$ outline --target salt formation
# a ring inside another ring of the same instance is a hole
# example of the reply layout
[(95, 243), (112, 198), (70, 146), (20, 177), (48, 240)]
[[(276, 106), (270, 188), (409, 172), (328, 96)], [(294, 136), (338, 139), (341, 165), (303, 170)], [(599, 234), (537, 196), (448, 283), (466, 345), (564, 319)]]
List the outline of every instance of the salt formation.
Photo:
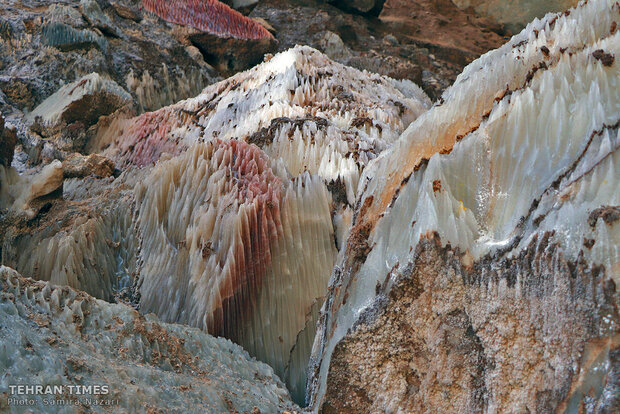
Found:
[(521, 28), (536, 17), (540, 18), (549, 12), (557, 12), (565, 10), (578, 4), (578, 0), (548, 0), (544, 1), (522, 0), (515, 1), (499, 0), (451, 0), (455, 5), (462, 9), (473, 8), (478, 14), (492, 18), (498, 22), (507, 24), (511, 28)]
[(141, 0), (146, 9), (156, 14), (163, 19), (176, 24), (188, 25), (218, 36), (227, 37), (233, 37), (241, 39), (256, 39), (273, 37), (266, 29), (256, 22), (217, 0)]
[(324, 296), (328, 278), (336, 256), (330, 213), (331, 197), (322, 181), (306, 174), (291, 182), (281, 165), (272, 162), (255, 146), (239, 141), (216, 141), (194, 145), (182, 155), (159, 164), (136, 190), (139, 231), (141, 235), (140, 311), (156, 313), (162, 319), (196, 326), (214, 335), (227, 337), (240, 344), (258, 359), (268, 363), (303, 397), (305, 382), (305, 363), (292, 372), (290, 366), (298, 354), (307, 361), (314, 332), (314, 317)]
[[(62, 199), (47, 201), (32, 201), (37, 205), (26, 210), (28, 223), (24, 223), (21, 214), (4, 216), (4, 235), (1, 247), (3, 263), (37, 279), (82, 290), (100, 299), (112, 300), (120, 290), (130, 288), (136, 268), (137, 242), (133, 227), (133, 181), (138, 178), (100, 179), (93, 177), (82, 179), (68, 179), (62, 182), (63, 169), (60, 165), (55, 171), (62, 185)], [(18, 184), (8, 188), (19, 188), (23, 194), (31, 194), (33, 185)], [(46, 168), (56, 168), (56, 162)], [(44, 210), (45, 214), (39, 214), (38, 210)], [(21, 181), (28, 179), (20, 176)], [(45, 169), (39, 175), (44, 174)]]
[(223, 139), (240, 139), (261, 146), (268, 155), (275, 159), (282, 158), (292, 174), (298, 175), (304, 171), (319, 175), (327, 181), (340, 179), (345, 185), (348, 201), (353, 203), (360, 172), (370, 159), (391, 144), (410, 123), (426, 110), (431, 103), (420, 88), (408, 81), (398, 81), (378, 75), (360, 71), (332, 62), (324, 55), (311, 48), (299, 46), (275, 56), (263, 64), (206, 88), (199, 96), (136, 118), (115, 120), (108, 128), (102, 130), (91, 146), (91, 152), (106, 149), (105, 154), (125, 165), (148, 165), (158, 160), (162, 153), (177, 154), (195, 142), (216, 138)]
[(360, 173), (364, 167), (392, 142), (429, 105), (428, 99), (416, 85), (362, 72), (337, 64), (309, 47), (295, 47), (250, 70), (205, 89), (198, 97), (131, 119), (116, 119), (101, 129), (88, 150), (102, 151), (120, 166), (147, 167), (159, 161), (136, 193), (140, 247), (139, 291), (141, 312), (154, 312), (167, 321), (187, 323), (227, 337), (244, 346), (255, 357), (272, 365), (280, 376), (285, 379), (297, 401), (303, 402), (307, 361), (314, 334), (315, 321), (336, 256), (336, 243), (342, 244), (349, 224)]
[(62, 87), (33, 110), (28, 116), (28, 120), (33, 121), (40, 117), (43, 124), (49, 127), (57, 125), (61, 121), (68, 123), (78, 120), (89, 125), (96, 122), (101, 115), (107, 115), (119, 108), (132, 102), (131, 96), (113, 80), (103, 78), (97, 73), (92, 73)]
[[(98, 135), (86, 144), (86, 153), (104, 152), (124, 172), (117, 178), (65, 179), (63, 198), (36, 208), (48, 209), (25, 227), (21, 221), (10, 222), (2, 247), (3, 262), (32, 277), (78, 288), (98, 298), (110, 300), (137, 281), (134, 295), (120, 295), (138, 303), (141, 312), (154, 312), (165, 321), (185, 323), (234, 340), (259, 359), (269, 363), (288, 384), (296, 401), (304, 402), (307, 363), (317, 319), (338, 249), (345, 237), (362, 169), (397, 138), (401, 132), (430, 105), (427, 96), (414, 84), (362, 72), (336, 64), (309, 47), (298, 47), (273, 57), (260, 66), (205, 89), (198, 97), (130, 119), (122, 119), (123, 111), (101, 118), (94, 129)], [(56, 123), (63, 119), (60, 109), (84, 88), (86, 94), (90, 87), (83, 80), (62, 89), (40, 107), (53, 107), (52, 115), (41, 123)], [(64, 177), (89, 173), (72, 167), (71, 162), (67, 159)], [(30, 116), (34, 119), (42, 111), (38, 109)]]
[[(2, 266), (0, 270), (0, 329), (2, 340), (0, 350), (1, 388), (8, 391), (10, 385), (26, 384), (31, 386), (34, 377), (37, 385), (107, 385), (110, 393), (99, 395), (70, 396), (67, 391), (62, 395), (30, 395), (36, 402), (37, 412), (59, 413), (59, 406), (42, 402), (60, 399), (77, 398), (86, 403), (88, 398), (119, 401), (112, 408), (126, 412), (143, 412), (174, 408), (180, 412), (279, 412), (299, 409), (292, 403), (285, 387), (266, 364), (250, 359), (246, 351), (227, 340), (214, 338), (195, 328), (163, 323), (151, 316), (144, 317), (127, 305), (106, 303), (69, 288), (23, 278), (12, 269)], [(109, 412), (109, 406), (89, 404), (89, 412)], [(7, 399), (3, 397), (0, 408), (7, 409)], [(65, 405), (63, 409), (73, 413), (74, 406)], [(22, 400), (18, 394), (11, 396)]]
[(176, 66), (171, 72), (163, 62), (161, 72), (161, 80), (155, 80), (147, 69), (140, 75), (135, 75), (133, 69), (129, 71), (125, 78), (125, 82), (129, 91), (135, 95), (140, 113), (147, 111), (154, 111), (170, 103), (177, 102), (185, 97), (198, 95), (207, 84), (209, 79), (206, 79), (202, 71), (191, 67), (186, 69)]
[(542, 412), (558, 410), (597, 412), (613, 411), (618, 403), (618, 350), (620, 346), (617, 285), (620, 281), (620, 182), (619, 127), (620, 101), (619, 66), (616, 57), (620, 55), (620, 5), (610, 0), (587, 1), (569, 12), (536, 20), (504, 46), (471, 63), (443, 96), (441, 102), (410, 125), (397, 142), (366, 169), (360, 181), (361, 196), (344, 257), (336, 266), (314, 346), (310, 390), (314, 410), (366, 412), (415, 412), (430, 406), (444, 412)]
[(63, 183), (63, 174), (62, 163), (56, 159), (55, 161), (42, 168), (39, 172), (29, 175), (19, 175), (13, 167), (7, 166), (0, 166), (0, 206), (11, 210), (29, 215), (33, 214), (28, 204), (33, 200), (51, 193), (61, 188)]

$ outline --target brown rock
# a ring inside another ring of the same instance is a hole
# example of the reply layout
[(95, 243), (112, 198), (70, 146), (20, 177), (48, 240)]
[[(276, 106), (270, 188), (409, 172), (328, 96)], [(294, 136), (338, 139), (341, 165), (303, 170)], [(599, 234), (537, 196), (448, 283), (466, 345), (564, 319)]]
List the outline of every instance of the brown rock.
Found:
[(118, 16), (119, 16), (125, 19), (131, 20), (138, 23), (142, 19), (138, 12), (129, 7), (119, 3), (113, 2), (111, 5)]
[(86, 156), (76, 153), (72, 154), (63, 161), (63, 172), (65, 178), (79, 178), (93, 175), (99, 177), (108, 177), (112, 175), (114, 171), (114, 163), (106, 157), (96, 154), (91, 154)]
[(603, 65), (607, 67), (611, 67), (613, 65), (615, 58), (613, 54), (607, 53), (603, 50), (602, 49), (598, 49), (592, 53), (592, 56), (596, 59), (600, 61)]

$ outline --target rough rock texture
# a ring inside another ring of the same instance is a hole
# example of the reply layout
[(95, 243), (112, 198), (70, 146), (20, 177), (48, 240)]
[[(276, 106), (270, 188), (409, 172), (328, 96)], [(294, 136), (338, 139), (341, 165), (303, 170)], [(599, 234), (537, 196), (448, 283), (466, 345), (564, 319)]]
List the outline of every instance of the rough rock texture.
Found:
[(188, 39), (201, 53), (206, 62), (218, 70), (221, 74), (229, 76), (252, 67), (262, 62), (266, 54), (277, 51), (277, 41), (272, 37), (265, 37), (257, 39), (237, 39), (233, 37), (223, 38), (209, 34), (209, 33), (200, 32), (188, 35)]
[[(77, 400), (87, 405), (61, 407), (43, 403), (43, 399), (54, 400), (56, 396), (42, 395), (34, 396), (37, 412), (81, 412), (85, 409), (91, 412), (109, 412), (110, 408), (127, 412), (258, 412), (279, 412), (297, 409), (284, 386), (270, 367), (249, 357), (246, 351), (227, 340), (212, 337), (194, 328), (163, 323), (151, 315), (146, 318), (127, 305), (106, 303), (79, 291), (25, 278), (12, 269), (2, 266), (0, 272), (0, 386), (3, 390), (0, 406), (1, 411), (16, 409), (7, 405), (9, 384), (33, 384), (33, 377), (40, 385), (107, 385), (110, 393), (102, 395), (71, 396), (66, 388), (61, 398)], [(87, 403), (87, 397), (115, 400), (119, 402), (111, 407)]]
[(430, 407), (442, 412), (616, 412), (620, 404), (619, 375), (620, 333), (619, 298), (616, 287), (620, 280), (619, 168), (620, 74), (618, 63), (605, 64), (601, 56), (620, 54), (620, 34), (614, 28), (620, 17), (620, 5), (610, 0), (590, 1), (569, 12), (535, 21), (506, 45), (472, 63), (443, 96), (442, 102), (414, 121), (397, 142), (364, 170), (360, 185), (361, 194), (344, 256), (335, 267), (314, 346), (309, 391), (315, 412), (418, 412)]
[(306, 366), (313, 338), (317, 309), (323, 301), (329, 276), (337, 254), (331, 220), (331, 198), (323, 182), (306, 174), (293, 181), (278, 162), (272, 162), (258, 147), (236, 140), (221, 142), (216, 140), (192, 147), (181, 156), (160, 163), (136, 190), (137, 224), (140, 237), (139, 304), (141, 312), (154, 312), (163, 319), (201, 328), (214, 335), (228, 338), (241, 345), (259, 360), (269, 363), (302, 402), (305, 390)]
[[(216, 70), (206, 62), (198, 49), (192, 45), (182, 27), (169, 24), (150, 13), (143, 13), (137, 0), (118, 0), (111, 2), (104, 0), (71, 0), (61, 3), (50, 1), (19, 1), (7, 0), (2, 3), (0, 39), (0, 111), (8, 124), (15, 128), (19, 142), (16, 167), (20, 172), (41, 162), (47, 163), (56, 158), (62, 159), (72, 152), (81, 152), (80, 144), (68, 149), (66, 144), (56, 142), (56, 136), (65, 129), (77, 132), (83, 144), (86, 139), (89, 117), (54, 131), (46, 131), (35, 124), (35, 128), (31, 129), (32, 117), (27, 118), (28, 113), (64, 86), (85, 77), (98, 76), (107, 84), (116, 83), (115, 95), (123, 95), (123, 101), (130, 95), (130, 107), (138, 113), (158, 108), (198, 94), (205, 86), (218, 79)], [(94, 94), (92, 102), (80, 105), (83, 110), (93, 110), (92, 119), (112, 108), (108, 99), (100, 100), (99, 94)]]
[[(154, 312), (165, 321), (185, 323), (233, 339), (260, 360), (270, 363), (289, 386), (296, 401), (304, 402), (306, 369), (319, 308), (325, 296), (328, 279), (349, 225), (359, 177), (366, 165), (393, 142), (405, 128), (430, 106), (430, 101), (417, 85), (341, 66), (309, 47), (298, 47), (270, 58), (263, 64), (205, 89), (195, 98), (132, 118), (124, 109), (100, 118), (96, 125), (75, 135), (74, 146), (60, 144), (70, 140), (66, 132), (35, 125), (31, 127), (65, 150), (59, 172), (65, 188), (54, 197), (30, 199), (28, 216), (15, 211), (4, 219), (3, 262), (40, 280), (69, 285), (105, 300), (129, 300), (145, 312)], [(86, 156), (70, 152), (84, 139)], [(59, 92), (64, 98), (72, 90), (73, 85)], [(11, 177), (16, 170), (6, 169)]]
[(130, 95), (112, 80), (102, 78), (98, 73), (92, 73), (64, 86), (49, 97), (28, 114), (27, 119), (33, 121), (40, 119), (40, 123), (47, 127), (55, 127), (61, 122), (69, 124), (79, 121), (87, 127), (97, 122), (100, 116), (109, 115), (122, 107), (130, 104), (132, 99)]
[(532, 0), (521, 0), (517, 1), (499, 0), (450, 0), (461, 9), (473, 8), (476, 13), (492, 18), (501, 23), (505, 23), (514, 30), (519, 30), (535, 18), (542, 18), (547, 12), (561, 12), (577, 5), (579, 0), (548, 0), (544, 1)]
[(0, 37), (0, 88), (6, 97), (7, 104), (12, 106), (14, 110), (26, 111), (31, 110), (63, 85), (74, 81), (93, 72), (113, 80), (132, 95), (141, 109), (152, 110), (194, 95), (214, 80), (215, 75), (199, 54), (194, 54), (188, 42), (159, 18), (149, 15), (144, 15), (138, 2), (130, 0), (105, 1), (75, 0), (60, 3), (49, 1), (7, 1), (3, 3), (2, 18), (6, 29)]
[[(420, 85), (434, 102), (468, 63), (487, 51), (498, 47), (506, 41), (502, 29), (498, 24), (477, 16), (473, 12), (460, 10), (448, 0), (437, 1), (387, 1), (378, 19), (349, 13), (321, 0), (261, 0), (249, 16), (264, 18), (275, 30), (275, 36), (279, 42), (277, 50), (282, 51), (299, 44), (308, 45), (325, 52), (340, 63), (399, 79), (408, 79)], [(339, 37), (344, 47), (333, 49), (336, 53), (328, 54), (324, 37)]]
[(271, 38), (272, 36), (264, 27), (217, 0), (172, 0), (168, 1), (148, 0), (142, 0), (143, 7), (168, 21), (178, 24), (191, 26), (221, 37), (232, 37), (240, 39), (250, 39)]
[[(100, 299), (113, 300), (120, 291), (132, 286), (137, 265), (137, 239), (132, 229), (132, 220), (133, 187), (140, 174), (134, 175), (123, 174), (119, 178), (109, 177), (101, 179), (92, 174), (83, 179), (65, 178), (72, 175), (81, 176), (82, 168), (72, 169), (70, 158), (64, 167), (58, 160), (54, 164), (53, 176), (62, 183), (62, 189), (47, 196), (32, 199), (28, 202), (26, 214), (14, 209), (4, 215), (1, 223), (3, 235), (2, 246), (2, 263), (34, 278), (82, 290)], [(25, 193), (31, 187), (18, 187)], [(98, 156), (90, 157), (94, 161)]]
[(111, 160), (97, 154), (92, 154), (85, 156), (76, 153), (69, 156), (63, 162), (63, 170), (64, 178), (68, 178), (85, 177), (91, 175), (99, 177), (108, 177), (114, 174), (114, 165)]

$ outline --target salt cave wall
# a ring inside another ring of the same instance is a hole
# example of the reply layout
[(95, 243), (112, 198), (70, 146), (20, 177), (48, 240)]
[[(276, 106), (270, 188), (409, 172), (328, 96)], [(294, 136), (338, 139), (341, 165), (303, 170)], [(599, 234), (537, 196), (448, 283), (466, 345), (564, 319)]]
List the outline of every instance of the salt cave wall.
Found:
[(587, 1), (571, 11), (534, 21), (502, 48), (492, 51), (470, 64), (436, 106), (413, 122), (397, 142), (366, 169), (360, 180), (361, 194), (343, 259), (337, 262), (320, 320), (311, 363), (309, 392), (315, 412), (414, 412), (430, 406), (444, 412), (536, 412), (561, 411), (614, 412), (620, 404), (619, 374), (620, 337), (617, 284), (620, 280), (620, 210), (619, 155), (620, 71), (616, 57), (620, 52), (620, 5), (608, 0)]
[[(4, 205), (13, 207), (4, 224), (3, 262), (34, 278), (72, 286), (104, 300), (125, 299), (137, 304), (142, 312), (154, 312), (164, 321), (185, 323), (234, 340), (260, 360), (268, 362), (287, 383), (296, 401), (304, 402), (307, 361), (315, 331), (316, 320), (339, 247), (345, 239), (357, 193), (359, 177), (365, 166), (398, 137), (431, 103), (415, 84), (355, 70), (335, 63), (309, 47), (298, 47), (273, 57), (260, 66), (207, 88), (198, 97), (136, 117), (121, 107), (125, 95), (109, 81), (89, 75), (62, 88), (36, 108), (30, 120), (47, 129), (60, 128), (77, 103), (108, 102), (115, 112), (105, 111), (80, 145), (86, 153), (98, 153), (103, 166), (113, 162), (119, 170), (108, 172), (101, 177), (71, 178), (92, 161), (91, 157), (69, 157), (35, 174), (19, 177), (12, 167), (5, 168), (6, 176), (1, 188), (8, 191)], [(45, 194), (32, 192), (25, 183), (44, 183)]]
[(531, 0), (521, 0), (517, 1), (503, 0), (451, 0), (460, 9), (473, 8), (475, 12), (484, 16), (492, 18), (498, 22), (503, 23), (513, 30), (519, 30), (535, 18), (542, 18), (546, 13), (553, 12), (561, 12), (577, 5), (579, 0), (547, 0), (543, 1)]
[[(119, 401), (113, 409), (125, 412), (144, 412), (174, 409), (184, 412), (252, 412), (277, 412), (299, 410), (291, 401), (288, 392), (269, 366), (250, 358), (245, 350), (225, 339), (211, 337), (198, 329), (163, 323), (152, 315), (145, 317), (129, 306), (104, 302), (79, 291), (25, 278), (12, 269), (0, 266), (0, 368), (3, 374), (0, 380), (0, 387), (9, 391), (9, 385), (31, 385), (34, 377), (42, 384), (83, 385), (107, 385), (111, 393), (92, 397)], [(37, 412), (58, 413), (59, 406), (42, 403), (45, 395), (32, 396), (36, 403)], [(93, 404), (87, 408), (92, 412), (109, 412), (110, 407)], [(4, 396), (0, 401), (0, 411), (12, 410)], [(64, 406), (65, 412), (77, 412), (76, 406)]]
[(186, 323), (235, 340), (261, 361), (268, 362), (286, 381), (296, 401), (304, 402), (306, 368), (317, 316), (337, 252), (336, 244), (344, 238), (359, 176), (365, 165), (387, 146), (428, 104), (428, 99), (415, 85), (361, 72), (335, 64), (311, 48), (299, 47), (276, 56), (259, 67), (208, 88), (198, 97), (134, 119), (117, 121), (100, 133), (98, 145), (110, 145), (105, 154), (129, 165), (146, 165), (162, 157), (172, 159), (160, 162), (136, 191), (137, 223), (141, 241), (139, 279), (140, 310), (157, 314), (165, 320)]
[[(300, 341), (313, 308), (323, 301), (329, 275), (337, 254), (331, 222), (331, 198), (321, 179), (304, 175), (293, 181), (288, 178), (283, 167), (272, 166), (266, 155), (255, 146), (235, 140), (223, 142), (216, 141), (196, 145), (180, 156), (159, 164), (145, 182), (137, 188), (138, 224), (141, 237), (140, 311), (157, 313), (163, 319), (198, 327), (214, 335), (227, 337), (242, 345), (255, 357), (270, 364), (282, 378), (289, 369), (294, 348), (307, 358), (310, 352), (311, 340)], [(290, 385), (303, 396), (305, 385), (305, 369), (291, 373)]]

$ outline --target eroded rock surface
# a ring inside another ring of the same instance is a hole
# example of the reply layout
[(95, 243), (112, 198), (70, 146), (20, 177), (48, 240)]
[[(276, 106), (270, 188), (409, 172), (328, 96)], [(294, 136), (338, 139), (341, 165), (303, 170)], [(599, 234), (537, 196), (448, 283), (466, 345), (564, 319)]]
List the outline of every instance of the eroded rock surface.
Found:
[(111, 79), (132, 95), (141, 110), (153, 110), (197, 94), (202, 88), (216, 79), (216, 74), (206, 66), (201, 56), (192, 54), (189, 43), (155, 15), (143, 12), (139, 1), (126, 0), (108, 1), (72, 1), (62, 3), (47, 1), (4, 2), (2, 17), (5, 29), (0, 37), (0, 88), (6, 97), (6, 102), (17, 110), (25, 112), (30, 111), (62, 86), (94, 72)]
[(445, 93), (442, 102), (413, 122), (396, 143), (365, 170), (360, 185), (362, 191), (343, 259), (336, 265), (315, 343), (309, 390), (314, 410), (326, 412), (416, 412), (430, 406), (444, 412), (542, 412), (556, 411), (615, 412), (619, 405), (618, 360), (620, 337), (617, 285), (620, 281), (620, 226), (615, 209), (619, 204), (619, 68), (616, 62), (606, 66), (596, 55), (620, 53), (620, 34), (613, 29), (620, 18), (620, 8), (615, 2), (603, 0), (588, 2), (571, 11), (534, 22), (503, 47), (474, 61)]
[[(42, 384), (83, 385), (108, 385), (109, 394), (82, 396), (82, 402), (87, 397), (118, 400), (113, 409), (129, 412), (154, 412), (173, 409), (179, 412), (276, 412), (299, 410), (291, 401), (287, 390), (270, 367), (249, 357), (246, 351), (227, 340), (210, 336), (195, 328), (163, 323), (151, 315), (146, 318), (129, 306), (104, 302), (79, 291), (25, 278), (12, 269), (2, 266), (0, 270), (0, 341), (2, 345), (0, 386), (7, 391), (9, 385), (32, 384), (34, 378)], [(58, 406), (43, 403), (44, 395), (36, 395), (37, 412), (58, 413)], [(108, 412), (110, 407), (93, 404), (87, 407), (91, 412)], [(3, 391), (0, 406), (2, 410), (14, 409), (7, 405), (8, 392)], [(80, 398), (65, 390), (64, 398)], [(66, 412), (78, 412), (76, 406), (69, 406)]]

